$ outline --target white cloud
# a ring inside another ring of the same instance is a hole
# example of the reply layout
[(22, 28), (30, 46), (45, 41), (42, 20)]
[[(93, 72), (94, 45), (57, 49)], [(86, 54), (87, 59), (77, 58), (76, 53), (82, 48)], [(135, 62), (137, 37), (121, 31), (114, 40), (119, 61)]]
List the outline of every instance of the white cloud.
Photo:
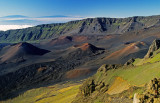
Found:
[(25, 17), (27, 16), (21, 17), (23, 16), (19, 17), (11, 17), (13, 16), (9, 17), (11, 16), (7, 17), (8, 16), (4, 17), (0, 17), (0, 25), (37, 25), (42, 24), (57, 23), (62, 23), (70, 21), (79, 20), (83, 19), (86, 17), (74, 16), (64, 16), (64, 17), (62, 16), (58, 17), (54, 16), (44, 17)]
[(29, 18), (2, 18), (2, 20), (22, 20), (27, 19)]
[(45, 21), (48, 22), (54, 23), (55, 22), (65, 22), (75, 20), (80, 20), (85, 18), (77, 17), (55, 17), (53, 18), (29, 18), (29, 20), (33, 20), (45, 22)]
[(30, 27), (37, 25), (43, 24), (58, 23), (64, 23), (69, 21), (80, 20), (85, 19), (85, 17), (77, 16), (52, 16), (36, 17), (29, 17), (16, 15), (12, 15), (10, 16), (0, 17), (0, 31), (4, 31), (12, 29), (20, 29)]
[(31, 27), (33, 27), (33, 25), (0, 25), (0, 31), (4, 31), (14, 29), (21, 29)]

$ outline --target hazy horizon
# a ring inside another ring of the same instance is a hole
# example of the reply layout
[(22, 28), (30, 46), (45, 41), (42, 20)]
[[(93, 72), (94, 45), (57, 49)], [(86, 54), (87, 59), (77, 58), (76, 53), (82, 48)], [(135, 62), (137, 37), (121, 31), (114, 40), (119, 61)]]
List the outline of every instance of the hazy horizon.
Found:
[(76, 0), (78, 1), (72, 0), (1, 0), (0, 3), (0, 11), (1, 9), (0, 18), (0, 25), (7, 25), (11, 27), (11, 26), (16, 25), (36, 25), (43, 24), (60, 23), (64, 23), (69, 21), (85, 19), (86, 18), (104, 17), (111, 18), (123, 18), (137, 16), (145, 16), (160, 15), (160, 12), (158, 11), (160, 3), (160, 1), (154, 0), (125, 0)]

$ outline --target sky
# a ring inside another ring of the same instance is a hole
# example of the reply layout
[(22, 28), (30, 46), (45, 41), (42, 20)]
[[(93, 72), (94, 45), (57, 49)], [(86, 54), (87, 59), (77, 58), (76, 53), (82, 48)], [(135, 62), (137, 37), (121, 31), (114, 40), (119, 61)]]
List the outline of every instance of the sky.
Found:
[(43, 24), (54, 23), (65, 22), (73, 20), (78, 20), (86, 18), (101, 17), (108, 17), (121, 18), (135, 16), (145, 16), (156, 15), (160, 15), (160, 0), (0, 0), (0, 25), (34, 25)]

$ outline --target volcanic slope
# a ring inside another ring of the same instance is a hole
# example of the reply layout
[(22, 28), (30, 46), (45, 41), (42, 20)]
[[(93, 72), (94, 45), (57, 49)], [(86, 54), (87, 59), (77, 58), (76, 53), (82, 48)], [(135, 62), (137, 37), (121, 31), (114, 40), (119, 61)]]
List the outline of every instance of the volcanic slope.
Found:
[(19, 43), (8, 46), (3, 48), (0, 52), (1, 56), (0, 57), (0, 61), (2, 62), (4, 62), (13, 61), (11, 62), (16, 61), (25, 60), (25, 58), (30, 57), (36, 55), (43, 55), (49, 52), (48, 50), (41, 49), (37, 47), (36, 47), (31, 44), (24, 42), (20, 43)]
[[(159, 49), (154, 49), (159, 47), (157, 42), (159, 42), (160, 40), (155, 40), (151, 46), (150, 47), (151, 49), (147, 52), (153, 52), (154, 55), (152, 57), (146, 58), (147, 54), (142, 60), (144, 62), (140, 65), (135, 65), (140, 62), (139, 61), (138, 59), (133, 60), (127, 63), (125, 64), (127, 65), (103, 65), (100, 67), (95, 75), (87, 79), (80, 88), (79, 93), (75, 99), (76, 100), (72, 103), (80, 103), (84, 102), (87, 103), (94, 102), (107, 103), (105, 102), (114, 103), (129, 103), (133, 102), (133, 99), (132, 99), (135, 93), (142, 93), (145, 89), (145, 87), (146, 83), (147, 83), (154, 78), (159, 78), (160, 70), (159, 72), (160, 66), (160, 59), (158, 58), (160, 53), (159, 52), (158, 53)], [(154, 44), (157, 43), (157, 45)]]
[(87, 56), (92, 55), (97, 55), (103, 53), (104, 53), (105, 48), (104, 50), (104, 48), (99, 48), (89, 43), (85, 43), (81, 45), (73, 45), (75, 46), (71, 47), (71, 51), (73, 51), (68, 55), (73, 55), (68, 57), (72, 58), (74, 56), (78, 56), (79, 54), (79, 57), (89, 55)]
[(87, 35), (102, 34), (106, 35), (111, 34), (122, 34), (133, 31), (137, 31), (160, 25), (159, 18), (160, 20), (160, 16), (158, 15), (156, 16), (150, 16), (146, 17), (140, 16), (125, 18), (90, 18), (82, 20), (67, 22), (68, 23), (49, 24), (39, 25), (37, 26), (24, 29), (15, 30), (11, 30), (3, 32), (1, 30), (0, 35), (0, 41), (3, 42), (13, 42), (30, 41), (41, 40), (53, 38), (62, 35), (71, 35), (76, 34)]
[[(65, 53), (62, 57), (65, 59), (69, 60), (73, 62), (79, 62), (82, 64), (80, 67), (74, 68), (79, 70), (74, 70), (76, 71), (87, 71), (89, 68), (89, 73), (91, 73), (96, 70), (94, 69), (98, 66), (91, 64), (92, 65), (87, 65), (85, 64), (94, 60), (98, 60), (96, 59), (103, 57), (105, 54), (106, 50), (103, 48), (97, 47), (89, 43), (82, 43), (84, 44), (76, 45), (75, 45), (67, 49)], [(73, 69), (72, 73), (74, 71)], [(81, 76), (80, 74), (79, 76)], [(83, 69), (84, 68), (86, 69)]]
[[(84, 42), (87, 42), (91, 40), (92, 39), (93, 40), (94, 39), (95, 41), (96, 37), (92, 36), (82, 35), (73, 35), (71, 36), (60, 36), (56, 38), (49, 40), (45, 40), (47, 41), (40, 42), (40, 46), (44, 48), (46, 48), (50, 50), (54, 49), (54, 47), (58, 47), (61, 49), (66, 48), (67, 48), (78, 43), (81, 44)], [(59, 48), (55, 48), (57, 49)]]
[[(67, 72), (73, 69), (80, 69), (80, 70), (70, 71), (73, 72), (81, 72), (81, 69), (82, 68), (86, 68), (90, 70), (86, 72), (86, 74), (94, 70), (89, 68), (96, 68), (105, 63), (110, 64), (102, 58), (109, 56), (107, 51), (106, 53), (106, 49), (110, 54), (117, 51), (122, 49), (125, 47), (130, 47), (132, 42), (133, 43), (137, 44), (133, 46), (139, 47), (138, 51), (134, 51), (137, 53), (142, 49), (146, 47), (147, 50), (150, 43), (151, 39), (158, 38), (159, 31), (159, 27), (152, 27), (147, 29), (139, 31), (138, 33), (136, 32), (130, 32), (129, 34), (117, 35), (99, 36), (95, 37), (95, 39), (91, 40), (88, 41), (92, 41), (83, 45), (81, 45), (81, 43), (77, 44), (73, 42), (74, 39), (72, 39), (73, 45), (77, 45), (65, 50), (62, 50), (62, 52), (56, 51), (55, 53), (56, 48), (51, 52), (43, 56), (47, 59), (46, 55), (51, 58), (52, 57), (60, 56), (58, 57), (61, 57), (53, 61), (46, 61), (35, 63), (38, 60), (43, 58), (41, 58), (32, 60), (33, 58), (32, 59), (28, 59), (28, 61), (33, 61), (33, 62), (24, 66), (18, 67), (15, 72), (6, 75), (3, 75), (1, 81), (3, 81), (1, 88), (2, 89), (4, 90), (3, 93), (7, 94), (5, 90), (9, 88), (15, 90), (13, 89), (20, 88), (19, 87), (24, 88), (29, 84), (26, 83), (33, 84), (37, 83), (37, 84), (45, 82), (46, 83), (48, 83), (48, 81), (52, 80), (55, 82), (59, 81)], [(130, 58), (134, 57), (134, 55), (130, 56), (129, 54), (125, 57), (130, 57), (126, 59), (124, 60), (126, 61)], [(6, 66), (0, 68), (4, 70), (2, 71), (7, 71)], [(15, 67), (11, 65), (8, 69), (14, 69), (15, 71)], [(15, 84), (15, 82), (10, 82), (14, 80), (17, 81), (18, 79), (19, 83)], [(96, 49), (94, 49), (95, 47), (89, 44), (96, 44)], [(136, 56), (140, 57), (144, 53), (141, 53)], [(101, 50), (97, 47), (105, 48), (105, 50)], [(72, 76), (66, 77), (67, 78), (71, 78), (74, 76), (70, 75)], [(8, 88), (4, 89), (4, 86), (8, 86)], [(20, 85), (21, 86), (17, 87), (14, 85)], [(40, 69), (38, 69), (42, 66), (44, 68)], [(38, 76), (36, 71), (40, 71), (42, 72), (38, 72)], [(139, 44), (136, 43), (136, 41), (139, 41)], [(13, 63), (18, 66), (19, 64)], [(86, 36), (80, 36), (84, 38)], [(24, 83), (25, 84), (27, 85), (24, 87)], [(153, 32), (154, 30), (154, 34), (152, 34)], [(126, 44), (129, 42), (130, 44)], [(115, 63), (114, 61), (111, 63)], [(74, 38), (73, 36), (70, 37)], [(9, 86), (13, 85), (12, 87)], [(11, 88), (14, 87), (15, 86), (15, 88)], [(145, 45), (142, 44), (144, 43)], [(126, 53), (121, 53), (124, 54)], [(122, 57), (124, 56), (119, 56)], [(31, 81), (26, 81), (29, 80)]]
[[(104, 103), (108, 102), (111, 103), (129, 103), (133, 102), (133, 97), (135, 93), (142, 93), (145, 89), (145, 84), (149, 82), (151, 80), (156, 77), (159, 78), (160, 70), (159, 72), (160, 66), (160, 61), (157, 57), (157, 61), (141, 64), (143, 65), (135, 65), (137, 62), (136, 58), (133, 62), (131, 62), (126, 65), (102, 65), (98, 70), (96, 74), (84, 81), (82, 85), (74, 85), (74, 82), (72, 85), (67, 83), (64, 84), (64, 88), (63, 85), (59, 86), (57, 86), (61, 88), (57, 90), (57, 89), (56, 85), (40, 88), (30, 90), (19, 96), (15, 98), (11, 99), (7, 101), (3, 101), (4, 103), (7, 102), (17, 102), (21, 101), (21, 102), (26, 101), (35, 102), (35, 101), (38, 103), (47, 101), (47, 102), (51, 103), (55, 100), (58, 102), (64, 102), (64, 100), (68, 103), (72, 102), (73, 103), (89, 103), (93, 102)], [(147, 61), (150, 60), (155, 57), (159, 55), (159, 49), (155, 50), (156, 49), (153, 49), (148, 51), (148, 52), (152, 51), (154, 55), (150, 58), (143, 58), (143, 61)], [(63, 99), (58, 99), (60, 100), (56, 99), (62, 96), (63, 94)], [(152, 45), (157, 46), (153, 44), (156, 42), (154, 41)], [(72, 94), (76, 94), (78, 96), (76, 96)], [(69, 77), (76, 75), (74, 74)], [(70, 74), (69, 71), (68, 74)], [(78, 90), (79, 87), (79, 92)]]
[[(0, 83), (1, 81), (0, 90), (4, 97), (3, 93), (10, 98), (11, 96), (6, 94), (14, 91), (13, 98), (17, 92), (16, 90), (20, 88), (26, 88), (28, 85), (28, 88), (31, 84), (33, 89), (36, 84), (43, 86), (43, 82), (47, 84), (51, 82), (54, 83), (66, 79), (78, 78), (82, 75), (88, 74), (94, 71), (101, 65), (105, 63), (109, 64), (113, 64), (117, 63), (124, 64), (128, 59), (137, 57), (141, 57), (141, 59), (136, 59), (134, 63), (135, 67), (139, 65), (142, 66), (138, 61), (142, 61), (143, 66), (147, 65), (146, 62), (153, 63), (159, 60), (158, 52), (156, 53), (157, 55), (151, 58), (145, 60), (142, 58), (147, 52), (148, 48), (154, 38), (159, 38), (160, 31), (159, 20), (159, 16), (153, 16), (149, 17), (136, 17), (128, 18), (123, 21), (123, 19), (107, 19), (105, 18), (87, 19), (79, 21), (75, 21), (62, 24), (48, 24), (44, 25), (36, 26), (34, 30), (31, 28), (26, 29), (1, 32), (0, 39), (6, 39), (6, 42), (12, 42), (36, 40), (50, 39), (52, 40), (45, 40), (46, 44), (38, 46), (37, 47), (43, 48), (52, 51), (43, 55), (39, 54), (34, 51), (29, 52), (25, 49), (20, 48), (14, 45), (3, 48), (0, 53), (2, 62), (0, 66), (0, 70), (3, 70), (5, 72), (1, 73)], [(117, 80), (123, 81), (123, 87), (128, 87), (128, 79), (124, 77), (114, 79)], [(122, 76), (119, 73), (122, 69), (116, 69), (117, 73), (113, 76)], [(139, 71), (139, 69), (134, 69), (133, 73)], [(113, 82), (113, 87), (119, 83)], [(123, 69), (124, 73), (126, 69), (131, 67), (127, 67)], [(14, 51), (12, 53), (10, 56), (10, 51)], [(13, 46), (16, 48), (8, 48)], [(113, 68), (117, 65), (113, 65), (112, 69)], [(111, 90), (109, 91), (116, 91), (118, 90)], [(124, 25), (127, 28), (123, 28)], [(119, 34), (113, 34), (117, 32)], [(16, 54), (22, 54), (20, 56)], [(7, 70), (11, 73), (6, 72)], [(142, 24), (138, 22), (142, 22), (143, 26)], [(73, 23), (75, 25), (70, 25)], [(26, 61), (30, 63), (27, 64)], [(140, 66), (136, 68), (141, 68)], [(109, 76), (105, 78), (110, 78)], [(126, 24), (122, 23), (126, 22)], [(58, 37), (62, 35), (62, 37)], [(24, 65), (25, 63), (28, 65)], [(78, 75), (77, 77), (74, 75)], [(83, 23), (83, 25), (80, 24)], [(12, 65), (9, 64), (12, 63)], [(109, 73), (112, 74), (112, 72)], [(123, 74), (122, 75), (127, 76)]]
[(148, 49), (148, 46), (143, 42), (135, 42), (131, 43), (126, 43), (124, 44), (124, 48), (121, 49), (114, 52), (110, 54), (106, 57), (105, 56), (104, 61), (109, 61), (111, 64), (113, 60), (114, 62), (115, 63), (119, 63), (117, 64), (121, 63), (125, 63), (128, 59), (128, 58), (132, 57), (133, 58), (141, 57), (142, 59), (144, 55)]
[[(0, 99), (9, 98), (11, 97), (7, 95), (15, 96), (18, 95), (19, 92), (16, 91), (23, 91), (27, 88), (33, 88), (42, 85), (48, 84), (52, 83), (51, 84), (58, 82), (63, 81), (67, 79), (73, 79), (71, 78), (65, 77), (65, 74), (69, 71), (71, 70), (79, 75), (77, 78), (78, 79), (83, 76), (87, 77), (84, 75), (79, 74), (80, 71), (78, 70), (72, 70), (78, 67), (84, 66), (82, 65), (92, 59), (94, 59), (98, 58), (99, 55), (103, 55), (104, 51), (105, 53), (104, 49), (100, 48), (88, 43), (86, 43), (82, 44), (82, 45), (70, 48), (67, 50), (66, 51), (62, 57), (55, 59), (57, 60), (52, 61), (42, 62), (29, 64), (27, 65), (22, 65), (18, 67), (16, 69), (12, 66), (6, 69), (6, 68), (3, 70), (7, 71), (7, 70), (9, 71), (2, 74), (1, 74), (0, 78), (1, 86), (0, 84), (1, 98)], [(86, 73), (88, 74), (92, 74), (91, 73), (95, 72), (95, 69), (90, 69), (90, 71)], [(33, 53), (28, 52), (31, 54)], [(29, 57), (28, 62), (30, 59)], [(5, 89), (2, 88), (6, 87), (5, 88)], [(79, 71), (77, 72), (74, 71)]]

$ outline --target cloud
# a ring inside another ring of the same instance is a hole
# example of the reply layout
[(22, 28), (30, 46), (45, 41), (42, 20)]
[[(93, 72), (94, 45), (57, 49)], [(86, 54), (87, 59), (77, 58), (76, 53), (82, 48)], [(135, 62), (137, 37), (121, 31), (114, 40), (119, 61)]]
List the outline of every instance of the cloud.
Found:
[(84, 19), (86, 17), (74, 16), (70, 16), (60, 15), (50, 16), (34, 17), (29, 17), (21, 15), (7, 15), (9, 16), (0, 17), (0, 31), (4, 31), (12, 29), (20, 29), (34, 26), (42, 24), (60, 23), (64, 23), (69, 21), (78, 20)]
[(60, 15), (55, 15), (51, 16), (42, 16), (39, 18), (49, 18), (62, 17), (68, 17), (70, 16)]
[(52, 18), (30, 18), (30, 20), (34, 20), (38, 21), (45, 22), (55, 23), (66, 22), (74, 20), (80, 20), (85, 18), (77, 17), (54, 17)]
[(6, 25), (10, 24), (14, 25), (12, 24), (17, 25), (23, 25), (21, 24), (26, 25), (37, 25), (42, 24), (57, 23), (62, 23), (75, 20), (80, 20), (85, 18), (86, 17), (74, 16), (68, 16), (60, 15), (50, 16), (34, 17), (29, 17), (21, 15), (8, 15), (10, 16), (0, 17), (0, 24)]
[(0, 31), (4, 31), (14, 29), (21, 29), (31, 27), (33, 27), (33, 25), (0, 25)]
[(0, 17), (1, 18), (26, 18), (28, 16), (18, 15), (7, 15), (9, 16)]
[(11, 20), (6, 20), (0, 21), (0, 24), (3, 25), (35, 25), (39, 24), (39, 22), (35, 20), (23, 19), (15, 19)]

